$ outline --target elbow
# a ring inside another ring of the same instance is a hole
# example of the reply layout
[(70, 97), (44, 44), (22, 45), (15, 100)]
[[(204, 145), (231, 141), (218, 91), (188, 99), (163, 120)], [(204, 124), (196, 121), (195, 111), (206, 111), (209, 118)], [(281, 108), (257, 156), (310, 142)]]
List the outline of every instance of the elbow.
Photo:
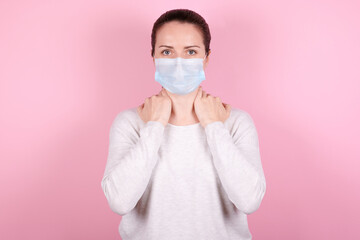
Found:
[(253, 213), (258, 210), (261, 204), (262, 199), (257, 199), (251, 202), (248, 202), (248, 204), (240, 210), (242, 210), (242, 212), (243, 212), (247, 215), (249, 215)]
[(112, 211), (117, 214), (121, 216), (125, 215), (131, 211), (133, 209), (128, 207), (123, 207), (126, 206), (122, 203), (120, 203), (116, 201), (109, 201), (109, 206)]
[(106, 180), (108, 179), (104, 178), (101, 182), (101, 186), (106, 198), (110, 208), (113, 212), (117, 214), (122, 216), (125, 215), (131, 211), (133, 207), (131, 207), (123, 200), (122, 199), (116, 191), (111, 188), (111, 183)]
[(237, 208), (243, 212), (247, 215), (249, 215), (253, 213), (258, 210), (264, 197), (266, 190), (266, 183), (264, 182), (257, 187), (256, 191), (254, 191), (250, 198), (242, 204), (237, 204)]

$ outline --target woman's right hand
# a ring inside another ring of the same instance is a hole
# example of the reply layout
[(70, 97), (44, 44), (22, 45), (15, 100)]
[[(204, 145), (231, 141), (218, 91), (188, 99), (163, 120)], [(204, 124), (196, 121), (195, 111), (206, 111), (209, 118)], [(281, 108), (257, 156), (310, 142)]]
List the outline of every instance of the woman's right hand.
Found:
[(138, 113), (142, 120), (146, 123), (149, 121), (157, 121), (161, 122), (165, 127), (167, 124), (171, 114), (172, 104), (171, 100), (169, 96), (164, 88), (162, 88), (162, 90), (157, 94), (150, 97), (146, 98), (144, 103), (137, 108)]

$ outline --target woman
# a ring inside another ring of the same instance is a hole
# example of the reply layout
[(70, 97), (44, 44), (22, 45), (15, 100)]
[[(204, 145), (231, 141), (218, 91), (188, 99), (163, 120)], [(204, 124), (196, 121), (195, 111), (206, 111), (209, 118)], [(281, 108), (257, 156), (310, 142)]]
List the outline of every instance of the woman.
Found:
[(204, 91), (199, 85), (205, 78), (204, 70), (208, 63), (210, 51), (210, 32), (207, 24), (203, 18), (195, 12), (183, 8), (165, 12), (154, 24), (152, 34), (152, 55), (155, 65), (155, 80), (161, 84), (163, 88), (158, 94), (148, 97), (142, 105), (122, 111), (118, 114), (113, 122), (110, 130), (108, 159), (101, 185), (111, 210), (123, 217), (118, 230), (123, 240), (143, 239), (155, 240), (194, 239), (235, 240), (252, 239), (247, 222), (247, 216), (258, 209), (265, 193), (266, 184), (261, 162), (257, 132), (251, 116), (243, 110), (231, 108), (229, 104), (222, 103), (219, 97), (214, 97)]

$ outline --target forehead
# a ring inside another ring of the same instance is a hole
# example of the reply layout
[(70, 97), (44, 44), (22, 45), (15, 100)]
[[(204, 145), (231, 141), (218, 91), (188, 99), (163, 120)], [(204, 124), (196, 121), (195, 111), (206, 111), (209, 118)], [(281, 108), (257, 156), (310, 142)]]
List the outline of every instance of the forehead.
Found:
[(166, 23), (157, 30), (156, 37), (156, 45), (166, 44), (167, 45), (188, 45), (192, 44), (201, 45), (203, 41), (201, 31), (196, 25), (189, 23), (183, 23), (176, 21), (173, 21)]

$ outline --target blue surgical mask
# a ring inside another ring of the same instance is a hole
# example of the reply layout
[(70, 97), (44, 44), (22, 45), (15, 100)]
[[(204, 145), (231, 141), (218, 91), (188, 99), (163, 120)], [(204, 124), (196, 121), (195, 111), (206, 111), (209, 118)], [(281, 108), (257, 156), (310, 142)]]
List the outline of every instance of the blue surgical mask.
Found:
[(203, 61), (206, 56), (203, 58), (191, 58), (187, 59), (178, 57), (179, 58), (155, 58), (155, 65), (156, 69), (155, 76), (155, 80), (160, 83), (163, 87), (172, 93), (177, 94), (184, 95), (189, 93), (195, 90), (205, 78), (205, 73), (203, 69)]

